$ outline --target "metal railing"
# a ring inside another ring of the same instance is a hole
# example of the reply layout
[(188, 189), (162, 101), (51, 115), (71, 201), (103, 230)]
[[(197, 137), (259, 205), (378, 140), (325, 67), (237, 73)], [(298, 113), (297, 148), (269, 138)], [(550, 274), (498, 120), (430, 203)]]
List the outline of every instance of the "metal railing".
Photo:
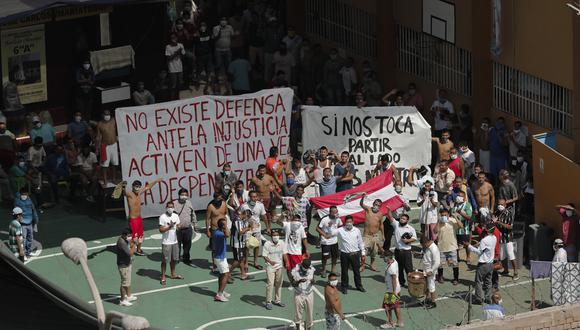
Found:
[(471, 96), (472, 92), (472, 57), (470, 51), (463, 49), (445, 41), (432, 36), (401, 25), (397, 25), (397, 42), (398, 58), (397, 65), (399, 70), (416, 76), (437, 85), (453, 91), (462, 95)]
[(337, 43), (340, 47), (346, 49), (350, 52), (374, 59), (377, 55), (376, 19), (374, 15), (364, 10), (350, 5), (338, 0), (306, 0), (306, 32)]
[(572, 91), (566, 88), (499, 63), (493, 62), (493, 103), (495, 109), (508, 113), (520, 119), (534, 123), (546, 128), (558, 131), (567, 136), (571, 136), (573, 130)]

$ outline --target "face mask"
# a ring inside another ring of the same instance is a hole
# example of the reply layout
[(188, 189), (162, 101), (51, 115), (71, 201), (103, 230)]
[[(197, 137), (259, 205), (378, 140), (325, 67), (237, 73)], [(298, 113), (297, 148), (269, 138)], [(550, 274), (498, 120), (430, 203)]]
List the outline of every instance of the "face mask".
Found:
[(338, 284), (338, 279), (334, 280), (329, 281), (329, 283), (332, 287), (336, 287)]
[(517, 165), (517, 160), (513, 159), (515, 160), (512, 160), (512, 163), (511, 161), (512, 165)]
[(512, 131), (516, 134), (517, 134), (521, 131), (519, 130), (517, 130), (515, 129)]
[(464, 153), (468, 152), (468, 148), (461, 148), (461, 152)]
[(566, 210), (565, 213), (567, 217), (571, 217), (573, 215), (573, 211), (569, 210)]
[(520, 163), (524, 161), (524, 157), (519, 156), (516, 158), (517, 162), (521, 162)]
[(482, 124), (481, 127), (482, 130), (487, 131), (488, 127), (488, 124)]
[(26, 195), (22, 195), (20, 196), (21, 200), (23, 200), (24, 201), (28, 199), (28, 196)]
[(289, 187), (295, 184), (295, 180), (293, 179), (287, 179), (287, 183), (288, 187)]
[(248, 202), (249, 206), (254, 207), (256, 204), (256, 202), (254, 201), (250, 201)]
[(24, 168), (26, 165), (26, 163), (24, 162), (19, 162), (18, 166), (21, 168)]
[(395, 190), (397, 194), (401, 194), (402, 190), (402, 186), (395, 186)]
[(205, 32), (207, 29), (207, 27), (205, 26), (201, 26), (200, 29), (201, 32)]
[(456, 201), (458, 204), (462, 204), (464, 202), (464, 198), (462, 196), (458, 196), (456, 197)]
[(220, 24), (220, 26), (225, 27), (227, 25), (227, 21), (221, 21)]
[(179, 198), (180, 202), (184, 202), (186, 201), (188, 196), (186, 195), (180, 195)]
[(501, 305), (503, 301), (501, 298), (498, 302), (498, 304), (500, 304)]
[(89, 70), (90, 66), (90, 64), (83, 64), (83, 68), (86, 70)]
[(81, 116), (75, 116), (75, 121), (77, 122), (81, 122), (82, 118)]
[(372, 210), (374, 213), (378, 213), (379, 211), (379, 207), (374, 206), (373, 205)]
[(40, 122), (38, 122), (34, 124), (35, 127), (40, 128), (42, 125), (42, 123)]
[(503, 205), (498, 205), (497, 208), (498, 211), (503, 212), (505, 210), (505, 206)]
[(447, 223), (449, 221), (448, 216), (442, 216), (441, 215), (440, 220), (442, 223)]
[(272, 238), (272, 242), (276, 244), (279, 242), (279, 236), (273, 236)]
[(292, 223), (291, 221), (291, 230), (294, 231), (298, 230), (302, 225), (301, 223), (297, 221), (293, 221)]
[(353, 224), (351, 223), (347, 223), (345, 227), (346, 227), (347, 230), (352, 230), (353, 228)]
[(443, 142), (447, 142), (448, 140), (448, 138), (446, 137), (442, 137), (441, 140)]
[(167, 208), (167, 209), (166, 211), (168, 215), (169, 215), (173, 214), (174, 210), (174, 208)]
[(111, 118), (111, 116), (109, 115), (104, 115), (103, 118), (105, 121), (109, 121)]
[(133, 187), (133, 189), (132, 189), (134, 193), (138, 193), (140, 191), (141, 187)]
[(450, 157), (453, 161), (454, 160), (458, 158), (458, 155), (457, 154), (454, 154), (450, 155)]

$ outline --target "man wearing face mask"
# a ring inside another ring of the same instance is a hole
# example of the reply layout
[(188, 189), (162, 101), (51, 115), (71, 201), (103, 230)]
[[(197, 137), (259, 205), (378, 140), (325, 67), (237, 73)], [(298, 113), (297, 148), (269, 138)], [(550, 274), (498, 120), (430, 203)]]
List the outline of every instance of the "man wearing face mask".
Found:
[(255, 190), (259, 193), (262, 201), (267, 211), (270, 211), (270, 205), (273, 191), (279, 189), (279, 185), (277, 179), (270, 175), (266, 173), (267, 170), (264, 164), (259, 165), (255, 176), (251, 180), (251, 184)]
[(514, 121), (514, 127), (513, 131), (509, 135), (509, 156), (513, 158), (517, 157), (519, 151), (525, 149), (527, 144), (527, 135), (522, 128), (522, 121)]
[(313, 322), (313, 306), (314, 302), (313, 291), (313, 287), (314, 269), (311, 265), (311, 261), (308, 259), (304, 259), (303, 261), (295, 266), (291, 270), (291, 279), (296, 285), (294, 289), (295, 316), (294, 320), (297, 330), (299, 330), (303, 319), (304, 319), (304, 329), (309, 330), (312, 328)]
[(457, 242), (456, 231), (463, 228), (463, 223), (453, 215), (449, 216), (449, 211), (445, 208), (441, 208), (438, 226), (438, 241), (437, 245), (440, 252), (440, 258), (442, 261), (437, 271), (436, 281), (440, 283), (444, 283), (443, 270), (443, 261), (444, 262), (453, 269), (453, 286), (458, 284), (459, 271), (458, 262), (458, 246)]
[(22, 211), (22, 218), (20, 222), (22, 227), (22, 236), (24, 240), (24, 246), (25, 258), (29, 258), (32, 252), (32, 245), (34, 238), (34, 229), (38, 223), (39, 219), (36, 209), (33, 202), (30, 198), (30, 196), (27, 188), (21, 188), (19, 193), (16, 193), (14, 204), (14, 206), (20, 208)]
[(209, 75), (213, 70), (212, 57), (213, 42), (210, 31), (208, 30), (206, 22), (201, 22), (199, 30), (194, 37), (195, 51), (196, 75), (198, 80), (201, 77), (202, 71), (205, 75), (205, 79), (206, 81)]
[(554, 240), (553, 246), (554, 254), (552, 262), (568, 262), (567, 253), (565, 249), (564, 248), (564, 243), (562, 239), (558, 238)]
[(385, 292), (382, 306), (385, 310), (387, 317), (387, 323), (382, 325), (381, 328), (385, 329), (394, 328), (392, 312), (394, 309), (397, 320), (396, 326), (400, 328), (404, 327), (403, 321), (401, 316), (400, 307), (400, 295), (401, 287), (397, 277), (399, 273), (399, 267), (397, 262), (394, 258), (392, 251), (386, 251), (385, 254), (386, 267), (385, 272), (385, 276), (386, 292)]
[(99, 121), (96, 128), (98, 136), (96, 140), (101, 142), (99, 153), (102, 170), (104, 187), (107, 187), (108, 183), (108, 172), (111, 172), (112, 182), (114, 184), (116, 183), (117, 167), (119, 164), (117, 127), (115, 119), (112, 116), (111, 111), (107, 109), (103, 111), (103, 120)]
[(170, 264), (170, 279), (183, 279), (183, 277), (175, 273), (175, 266), (179, 259), (179, 251), (177, 235), (176, 231), (181, 228), (180, 218), (174, 211), (174, 206), (173, 202), (168, 202), (166, 205), (166, 212), (159, 217), (159, 232), (162, 233), (162, 249), (161, 276), (160, 283), (165, 286), (166, 282), (166, 264), (168, 260)]
[(339, 330), (341, 321), (346, 318), (343, 312), (340, 297), (339, 290), (337, 289), (338, 281), (337, 274), (331, 272), (328, 276), (328, 281), (325, 286), (324, 296), (326, 304), (325, 312), (326, 330)]
[[(472, 222), (473, 207), (466, 199), (466, 195), (464, 191), (459, 191), (456, 196), (454, 201), (451, 205), (451, 210), (450, 212), (453, 217), (459, 221), (462, 224), (457, 226), (456, 238), (459, 244), (463, 244), (465, 242), (470, 242), (472, 237), (472, 231), (473, 227)], [(470, 260), (470, 253), (468, 249), (466, 249), (466, 260), (469, 264)], [(457, 250), (457, 259), (459, 259), (459, 247)]]
[(77, 91), (76, 94), (76, 109), (82, 113), (84, 118), (91, 119), (93, 109), (94, 95), (95, 75), (89, 60), (84, 60), (81, 67), (77, 69), (76, 74)]
[(21, 222), (23, 218), (23, 210), (19, 207), (14, 207), (12, 211), (12, 217), (14, 219), (10, 222), (8, 232), (8, 244), (9, 248), (15, 257), (17, 257), (20, 261), (25, 262), (25, 255), (23, 233)]
[(225, 73), (228, 67), (231, 60), (231, 39), (236, 33), (231, 25), (229, 25), (226, 17), (222, 17), (218, 25), (213, 28), (213, 38), (215, 41), (215, 52), (216, 66), (218, 70), (224, 70), (221, 72)]
[(287, 260), (286, 267), (289, 279), (292, 279), (291, 272), (296, 265), (301, 263), (303, 259), (309, 257), (308, 250), (308, 245), (306, 232), (301, 222), (299, 217), (295, 217), (288, 221), (283, 223), (283, 227), (285, 235), (285, 260)]
[[(262, 241), (261, 226), (261, 220), (266, 224), (267, 233), (271, 233), (271, 226), (270, 221), (266, 214), (266, 210), (264, 204), (259, 201), (258, 192), (254, 191), (250, 191), (249, 196), (250, 200), (241, 206), (241, 210), (244, 211), (249, 210), (252, 214), (251, 218), (249, 221), (251, 229), (251, 235), (260, 241)], [(259, 247), (256, 247), (253, 252), (254, 256), (254, 260), (253, 267), (261, 271), (263, 268), (258, 262), (259, 251)]]
[(155, 181), (148, 183), (143, 188), (141, 182), (137, 180), (133, 182), (131, 190), (126, 191), (125, 194), (129, 211), (129, 223), (132, 233), (132, 240), (136, 241), (137, 247), (136, 255), (144, 256), (144, 254), (141, 248), (144, 239), (143, 220), (141, 216), (141, 200), (140, 196), (147, 191), (153, 188), (157, 184), (163, 180), (159, 179), (155, 180)]
[(190, 256), (191, 242), (193, 234), (193, 228), (197, 229), (197, 220), (194, 209), (189, 198), (188, 190), (181, 188), (178, 193), (179, 197), (177, 201), (174, 201), (175, 214), (177, 214), (180, 220), (180, 225), (177, 231), (177, 235), (179, 251), (179, 255), (181, 255), (184, 263), (190, 265)]
[[(513, 234), (514, 214), (507, 209), (505, 199), (499, 197), (498, 202), (497, 209), (492, 218), (494, 223), (501, 233), (500, 240), (500, 255), (499, 260), (507, 264), (506, 259), (510, 261), (513, 271), (513, 280), (515, 281), (519, 279), (517, 269), (513, 238)], [(505, 276), (509, 275), (508, 267), (504, 267), (504, 272), (501, 274)]]
[(245, 189), (245, 186), (243, 181), (240, 180), (235, 182), (234, 189), (234, 193), (230, 197), (227, 202), (228, 202), (228, 208), (232, 211), (236, 211), (241, 208), (242, 205), (250, 200), (249, 191)]
[(413, 267), (411, 249), (411, 244), (417, 240), (417, 235), (415, 229), (408, 224), (409, 218), (407, 214), (401, 214), (399, 221), (395, 220), (389, 207), (387, 207), (387, 216), (394, 229), (395, 245), (395, 258), (400, 268), (398, 274), (400, 285), (404, 287), (406, 282), (405, 273), (408, 274), (413, 271)]
[(337, 177), (336, 177), (332, 174), (332, 170), (329, 168), (325, 168), (323, 171), (323, 175), (322, 179), (317, 181), (320, 191), (320, 196), (324, 196), (329, 195), (336, 193)]
[[(382, 202), (379, 198), (373, 201), (372, 208), (364, 204), (364, 200), (368, 194), (364, 193), (363, 194), (360, 200), (360, 206), (365, 211), (364, 234), (363, 239), (366, 251), (366, 255), (370, 255), (370, 269), (373, 271), (377, 271), (375, 264), (375, 260), (377, 253), (383, 254), (382, 247), (384, 240), (384, 235), (382, 221), (385, 216), (380, 209), (382, 205)], [(363, 270), (365, 265), (363, 263)]]
[(424, 107), (423, 99), (421, 94), (417, 92), (417, 88), (415, 83), (411, 81), (408, 85), (408, 89), (403, 98), (404, 98), (404, 105), (407, 106), (415, 106), (423, 115), (423, 105)]
[(435, 240), (437, 235), (436, 231), (437, 217), (437, 208), (439, 205), (438, 192), (433, 191), (432, 187), (431, 182), (427, 181), (424, 184), (417, 197), (417, 204), (420, 208), (420, 213), (419, 218), (421, 226), (421, 233), (430, 237)]
[(423, 251), (423, 256), (422, 260), (423, 268), (423, 272), (425, 276), (427, 284), (426, 291), (425, 290), (426, 296), (424, 303), (425, 308), (432, 308), (436, 307), (436, 302), (435, 271), (437, 271), (440, 265), (440, 252), (437, 245), (430, 239), (424, 236), (420, 238)]
[(440, 138), (436, 137), (432, 137), (432, 141), (436, 143), (437, 144), (438, 152), (438, 160), (441, 161), (446, 160), (450, 160), (450, 151), (454, 148), (454, 144), (450, 139), (450, 134), (449, 130), (445, 129), (444, 128), (441, 132), (441, 136)]
[(450, 151), (450, 159), (448, 165), (449, 169), (452, 170), (455, 175), (455, 177), (465, 178), (465, 164), (463, 160), (459, 155), (459, 151), (455, 148), (451, 148)]
[(436, 136), (441, 136), (441, 133), (445, 130), (452, 129), (452, 124), (451, 119), (454, 115), (454, 108), (452, 103), (448, 99), (447, 91), (444, 89), (438, 89), (436, 95), (437, 93), (437, 99), (433, 103), (431, 107), (431, 111), (434, 118), (434, 132)]
[(41, 137), (44, 145), (50, 145), (55, 143), (56, 139), (56, 131), (54, 127), (49, 123), (42, 123), (39, 116), (32, 116), (32, 127), (29, 133), (31, 141), (35, 141), (36, 137)]
[(360, 272), (364, 265), (365, 261), (365, 247), (360, 230), (354, 226), (352, 215), (345, 216), (345, 225), (337, 229), (332, 229), (331, 233), (337, 236), (339, 245), (341, 266), (341, 290), (343, 294), (347, 294), (349, 286), (349, 268), (351, 268), (353, 272), (356, 289), (362, 292), (366, 292), (362, 284)]
[(263, 247), (262, 256), (266, 263), (267, 283), (265, 309), (270, 310), (273, 308), (272, 303), (272, 296), (274, 292), (274, 304), (281, 307), (286, 307), (281, 301), (281, 291), (283, 280), (283, 267), (284, 263), (287, 263), (287, 256), (283, 253), (286, 248), (286, 243), (280, 240), (280, 234), (278, 231), (274, 231), (272, 235), (272, 241), (266, 241)]
[(562, 221), (562, 238), (565, 245), (565, 249), (567, 253), (568, 262), (577, 262), (577, 242), (578, 227), (580, 218), (580, 214), (573, 203), (569, 203), (564, 205), (555, 205), (556, 211), (560, 214)]
[(484, 117), (480, 127), (478, 129), (476, 135), (476, 143), (479, 148), (479, 162), (482, 166), (485, 172), (490, 172), (490, 149), (489, 132), (490, 118)]
[(498, 198), (499, 199), (504, 199), (506, 208), (511, 212), (512, 216), (515, 216), (516, 208), (516, 204), (519, 199), (519, 195), (518, 190), (515, 185), (510, 179), (509, 172), (503, 168), (499, 173)]
[(236, 182), (239, 180), (237, 175), (233, 172), (231, 167), (231, 163), (227, 163), (225, 164), (224, 164), (221, 172), (216, 175), (215, 180), (215, 187), (216, 191), (222, 191), (224, 185), (227, 184), (231, 186), (229, 187), (235, 187)]
[(182, 58), (185, 54), (185, 50), (183, 44), (179, 43), (177, 35), (174, 33), (170, 33), (170, 43), (166, 45), (165, 50), (165, 55), (167, 63), (169, 82), (169, 86), (171, 93), (171, 99), (175, 100), (179, 99), (179, 92), (181, 88), (183, 81), (183, 67)]
[(489, 302), (490, 300), (492, 289), (492, 279), (493, 265), (495, 254), (495, 248), (497, 240), (494, 234), (496, 228), (493, 223), (488, 223), (485, 227), (486, 236), (480, 241), (477, 247), (475, 247), (468, 242), (464, 242), (464, 246), (469, 248), (472, 252), (478, 256), (478, 262), (475, 277), (475, 304), (480, 304), (483, 302)]
[[(206, 217), (205, 221), (206, 233), (209, 239), (209, 246), (212, 246), (212, 239), (213, 233), (218, 227), (218, 221), (221, 219), (227, 219), (228, 215), (228, 209), (223, 196), (221, 193), (216, 191), (213, 195), (213, 199), (208, 205), (206, 209)], [(215, 265), (212, 267), (215, 272)], [(212, 257), (213, 260), (213, 254)]]
[(74, 112), (74, 120), (68, 124), (66, 133), (69, 138), (73, 140), (76, 145), (80, 145), (84, 142), (88, 142), (87, 139), (87, 133), (89, 129), (88, 123), (84, 120), (80, 111)]
[(336, 233), (332, 234), (343, 224), (338, 214), (338, 208), (335, 206), (331, 206), (329, 210), (329, 215), (322, 218), (316, 230), (320, 235), (320, 243), (322, 254), (321, 277), (326, 277), (326, 265), (329, 258), (331, 259), (331, 273), (335, 273), (336, 269), (336, 263), (339, 255), (338, 240)]
[[(401, 181), (397, 180), (395, 184), (395, 191), (403, 201), (403, 205), (399, 208), (395, 210), (394, 215), (395, 220), (399, 221), (401, 215), (411, 210), (410, 204), (409, 203), (409, 199), (403, 194)], [(383, 230), (385, 237), (383, 245), (383, 251), (388, 251), (391, 247), (391, 243), (394, 232), (394, 229), (390, 222), (390, 219), (387, 217), (385, 217), (383, 223)]]
[(214, 297), (214, 301), (225, 302), (229, 301), (230, 294), (225, 291), (227, 284), (230, 283), (230, 275), (231, 277), (229, 266), (226, 255), (227, 249), (227, 238), (230, 237), (230, 231), (227, 225), (227, 220), (222, 218), (218, 221), (216, 230), (213, 233), (212, 248), (213, 262), (217, 267), (219, 274), (218, 289), (216, 294)]

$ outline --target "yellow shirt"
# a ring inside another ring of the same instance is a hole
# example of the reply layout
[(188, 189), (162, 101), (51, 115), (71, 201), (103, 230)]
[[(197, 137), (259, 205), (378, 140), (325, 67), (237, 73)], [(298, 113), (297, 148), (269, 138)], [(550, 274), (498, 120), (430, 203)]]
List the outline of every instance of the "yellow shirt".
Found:
[(455, 231), (459, 227), (458, 220), (450, 216), (447, 223), (438, 222), (438, 245), (440, 252), (449, 252), (457, 250), (458, 246)]

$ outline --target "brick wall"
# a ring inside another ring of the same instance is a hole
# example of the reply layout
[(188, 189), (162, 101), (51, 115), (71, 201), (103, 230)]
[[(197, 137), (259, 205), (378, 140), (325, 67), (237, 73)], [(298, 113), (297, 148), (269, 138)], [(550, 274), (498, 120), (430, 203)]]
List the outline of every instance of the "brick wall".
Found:
[(507, 316), (504, 320), (477, 321), (465, 326), (453, 328), (460, 329), (496, 330), (500, 328), (503, 330), (509, 329), (528, 330), (535, 330), (546, 329), (557, 330), (580, 329), (580, 303), (575, 303), (577, 304), (552, 307), (519, 314), (512, 316)]

